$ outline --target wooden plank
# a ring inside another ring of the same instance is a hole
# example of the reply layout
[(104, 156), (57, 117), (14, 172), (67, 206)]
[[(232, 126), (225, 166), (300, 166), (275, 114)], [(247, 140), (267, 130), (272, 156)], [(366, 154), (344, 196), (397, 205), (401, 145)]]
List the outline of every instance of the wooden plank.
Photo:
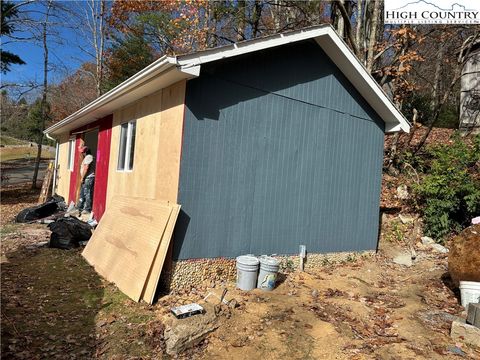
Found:
[(153, 304), (154, 298), (160, 278), (163, 267), (165, 260), (169, 247), (175, 224), (176, 223), (181, 206), (176, 204), (172, 204), (173, 209), (171, 214), (169, 218), (157, 252), (156, 252), (154, 260), (142, 295), (142, 299), (149, 304)]
[(128, 197), (114, 197), (110, 203), (97, 228), (82, 254), (87, 261), (94, 267), (97, 272), (108, 280), (116, 284), (120, 290), (135, 301), (139, 301), (162, 237), (173, 207), (162, 201), (151, 200)]
[(69, 137), (68, 133), (61, 135), (59, 140), (60, 144), (59, 147), (59, 153), (57, 167), (57, 172), (56, 187), (55, 192), (59, 195), (64, 197), (66, 202), (68, 202), (69, 191), (70, 181), (70, 171), (68, 168)]
[(156, 151), (158, 152), (157, 179), (155, 190), (155, 198), (171, 201), (176, 203), (178, 194), (181, 153), (183, 134), (183, 123), (185, 107), (185, 101), (186, 81), (181, 81), (162, 90), (162, 110), (160, 122), (160, 133), (156, 147)]
[(53, 161), (49, 161), (49, 163), (45, 173), (39, 198), (38, 203), (39, 204), (43, 204), (47, 199), (49, 195), (49, 191), (52, 183), (54, 162)]

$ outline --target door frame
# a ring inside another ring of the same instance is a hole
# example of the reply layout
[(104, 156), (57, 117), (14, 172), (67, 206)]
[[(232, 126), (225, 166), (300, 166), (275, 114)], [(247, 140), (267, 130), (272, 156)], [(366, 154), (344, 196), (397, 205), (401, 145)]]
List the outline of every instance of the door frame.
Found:
[(75, 136), (75, 145), (74, 166), (70, 176), (69, 199), (69, 203), (72, 201), (77, 202), (78, 193), (79, 171), (82, 155), (79, 151), (79, 146), (83, 140), (84, 134), (98, 128), (97, 153), (94, 154), (96, 166), (95, 171), (95, 180), (93, 202), (93, 211), (95, 219), (99, 221), (105, 212), (109, 165), (111, 140), (113, 115), (109, 115), (82, 127), (75, 129), (70, 132), (71, 137)]

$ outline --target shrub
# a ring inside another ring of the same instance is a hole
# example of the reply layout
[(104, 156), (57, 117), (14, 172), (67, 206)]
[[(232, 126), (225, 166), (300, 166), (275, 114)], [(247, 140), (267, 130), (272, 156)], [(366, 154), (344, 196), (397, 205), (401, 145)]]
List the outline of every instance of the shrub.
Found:
[(425, 234), (434, 238), (441, 242), (452, 232), (458, 232), (468, 225), (471, 218), (480, 212), (480, 180), (478, 176), (478, 169), (480, 162), (480, 135), (476, 136), (472, 145), (467, 145), (456, 132), (452, 137), (450, 144), (441, 144), (427, 148), (427, 155), (428, 161), (425, 165), (425, 175), (420, 183), (413, 186), (417, 203), (424, 216), (424, 230)]

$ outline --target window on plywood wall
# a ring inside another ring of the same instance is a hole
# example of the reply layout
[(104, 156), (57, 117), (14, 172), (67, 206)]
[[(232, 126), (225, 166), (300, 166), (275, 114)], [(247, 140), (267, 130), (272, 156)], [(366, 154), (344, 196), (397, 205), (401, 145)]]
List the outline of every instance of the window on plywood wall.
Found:
[(131, 171), (133, 168), (135, 146), (136, 128), (136, 121), (134, 120), (128, 122), (121, 125), (120, 141), (119, 146), (119, 154), (118, 159), (117, 170), (122, 171)]
[(75, 139), (70, 139), (68, 142), (68, 170), (73, 171), (74, 164), (75, 148)]

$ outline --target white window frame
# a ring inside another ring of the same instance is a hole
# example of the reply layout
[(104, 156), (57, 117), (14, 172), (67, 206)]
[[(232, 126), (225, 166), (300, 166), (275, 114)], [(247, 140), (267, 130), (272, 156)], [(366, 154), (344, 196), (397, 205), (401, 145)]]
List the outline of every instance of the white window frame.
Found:
[(67, 166), (68, 170), (72, 172), (74, 167), (75, 149), (76, 138), (75, 140), (74, 138), (68, 140), (68, 155), (67, 162), (68, 160)]
[[(118, 152), (117, 167), (117, 172), (132, 172), (134, 168), (134, 161), (132, 161), (132, 168), (128, 168), (130, 162), (132, 149), (131, 144), (132, 146), (132, 134), (133, 124), (137, 125), (136, 124), (136, 120), (132, 120), (125, 123), (120, 124), (120, 132)], [(125, 150), (124, 148), (125, 153), (123, 165), (123, 168), (120, 168), (119, 162), (121, 157), (120, 150), (121, 152), (122, 130), (122, 126), (127, 123), (127, 134), (126, 139)]]

